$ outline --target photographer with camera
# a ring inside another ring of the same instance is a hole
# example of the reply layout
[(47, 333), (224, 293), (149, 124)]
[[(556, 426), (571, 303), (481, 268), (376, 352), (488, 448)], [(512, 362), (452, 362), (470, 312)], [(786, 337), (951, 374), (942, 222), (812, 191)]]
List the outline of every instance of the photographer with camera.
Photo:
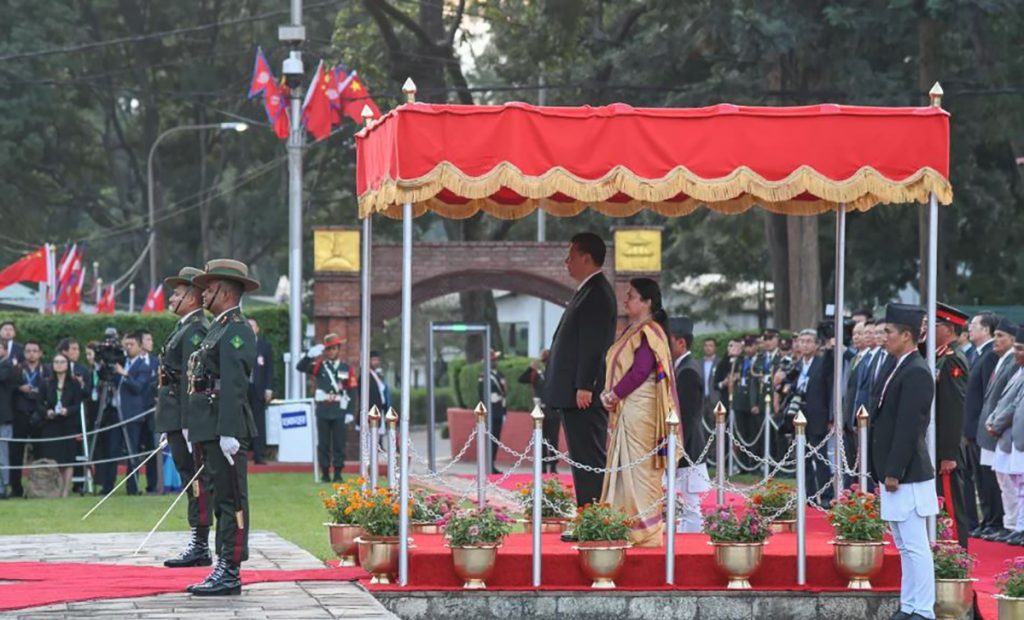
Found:
[[(116, 412), (116, 420), (107, 420), (107, 424), (129, 420), (152, 408), (154, 402), (155, 372), (141, 348), (141, 338), (139, 334), (133, 333), (125, 336), (122, 341), (123, 352), (128, 356), (125, 364), (115, 363), (111, 370), (108, 359), (104, 359), (104, 367), (100, 370), (102, 378), (106, 372), (112, 371), (116, 377), (117, 395), (115, 400)], [(111, 458), (140, 453), (142, 442), (142, 433), (146, 431), (147, 423), (144, 418), (134, 420), (123, 427), (126, 432), (117, 432), (121, 429), (114, 429), (110, 436), (110, 452)], [(116, 478), (116, 462), (104, 480), (104, 488), (109, 492)], [(136, 476), (132, 476), (127, 483), (127, 491), (129, 495), (139, 495)], [(128, 470), (133, 468), (133, 459), (128, 460)], [(147, 477), (151, 473), (147, 469)]]

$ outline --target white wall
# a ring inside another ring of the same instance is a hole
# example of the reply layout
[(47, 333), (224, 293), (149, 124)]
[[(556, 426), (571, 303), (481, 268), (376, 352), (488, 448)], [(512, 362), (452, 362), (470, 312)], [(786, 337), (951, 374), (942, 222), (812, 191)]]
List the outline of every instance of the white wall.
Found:
[[(535, 297), (517, 294), (498, 295), (495, 299), (499, 323), (527, 323), (529, 327), (528, 332), (529, 336), (528, 353), (530, 357), (538, 357), (541, 350), (550, 347), (552, 337), (564, 310), (561, 306), (547, 302)], [(542, 343), (539, 329), (541, 308), (542, 303), (544, 310), (544, 338)]]

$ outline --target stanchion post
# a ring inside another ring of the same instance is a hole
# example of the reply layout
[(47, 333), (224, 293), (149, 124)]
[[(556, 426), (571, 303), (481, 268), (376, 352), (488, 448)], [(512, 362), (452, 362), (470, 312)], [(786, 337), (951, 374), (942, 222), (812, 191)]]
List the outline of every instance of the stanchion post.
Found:
[(543, 431), (544, 413), (536, 404), (530, 416), (533, 422), (533, 449), (534, 447), (532, 514), (531, 520), (532, 526), (532, 542), (533, 550), (532, 567), (532, 581), (533, 587), (539, 587), (541, 583), (541, 533), (542, 495)]
[[(763, 473), (764, 479), (768, 478), (770, 471), (769, 462), (770, 452), (771, 408), (772, 398), (770, 389), (765, 395), (763, 411), (764, 417), (763, 440)], [(771, 378), (767, 377), (767, 382), (770, 387), (771, 384)]]
[(666, 522), (667, 527), (666, 540), (665, 579), (666, 584), (674, 585), (675, 569), (676, 516), (676, 475), (678, 463), (677, 454), (677, 435), (679, 423), (679, 418), (674, 410), (670, 410), (666, 422), (668, 427), (667, 448), (667, 477)]
[[(79, 415), (80, 419), (80, 424), (82, 431), (82, 445), (85, 461), (89, 461), (90, 448), (89, 443), (90, 439), (87, 430), (84, 402), (80, 407)], [(92, 494), (93, 490), (92, 466), (87, 465), (83, 467), (84, 478), (84, 490), (89, 494)]]
[(868, 484), (868, 437), (869, 415), (863, 404), (858, 410), (856, 415), (858, 430), (859, 480), (859, 485), (862, 491), (866, 492)]
[(797, 585), (806, 585), (806, 512), (807, 506), (805, 464), (806, 456), (806, 436), (805, 432), (807, 420), (801, 410), (794, 420), (794, 426), (796, 438), (796, 468), (797, 492), (796, 518), (797, 536)]
[(487, 434), (487, 424), (486, 420), (488, 411), (485, 405), (480, 401), (474, 411), (477, 421), (477, 477), (478, 489), (477, 498), (479, 507), (484, 508), (486, 501), (486, 474), (487, 450), (489, 446), (489, 438)]
[(716, 496), (716, 502), (719, 507), (725, 504), (725, 489), (726, 467), (725, 447), (726, 437), (725, 428), (727, 411), (725, 407), (720, 400), (714, 410), (716, 425), (716, 483), (717, 487)]
[(381, 415), (378, 407), (375, 404), (370, 410), (367, 416), (368, 418), (370, 450), (369, 475), (369, 488), (376, 489), (378, 485), (379, 468), (378, 467), (378, 443), (379, 427), (381, 419)]
[(398, 414), (392, 406), (385, 415), (385, 421), (387, 428), (387, 435), (388, 441), (387, 452), (387, 483), (388, 487), (393, 489), (397, 487), (397, 463), (396, 459), (397, 445), (397, 432)]

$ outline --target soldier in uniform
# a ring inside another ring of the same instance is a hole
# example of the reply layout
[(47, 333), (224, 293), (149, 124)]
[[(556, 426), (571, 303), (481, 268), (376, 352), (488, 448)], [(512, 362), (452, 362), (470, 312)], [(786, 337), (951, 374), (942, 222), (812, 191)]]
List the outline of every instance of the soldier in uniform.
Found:
[(482, 374), (478, 377), (478, 395), (481, 402), (487, 403), (491, 425), (491, 433), (495, 439), (491, 441), (491, 474), (499, 474), (503, 473), (496, 467), (498, 453), (498, 443), (494, 440), (500, 440), (504, 421), (507, 413), (507, 405), (508, 385), (505, 377), (498, 368), (498, 362), (501, 356), (501, 351), (491, 350), (491, 376), (488, 382), (489, 394), (485, 395), (484, 381)]
[(963, 479), (965, 468), (961, 448), (962, 432), (964, 421), (964, 404), (967, 386), (968, 370), (967, 360), (957, 347), (958, 334), (966, 327), (968, 315), (948, 305), (937, 303), (935, 336), (936, 348), (936, 392), (935, 400), (936, 458), (938, 465), (938, 474), (936, 478), (937, 494), (944, 499), (944, 506), (947, 513), (953, 520), (957, 539), (962, 547), (967, 548), (969, 535), (968, 518), (964, 502)]
[(341, 481), (345, 458), (346, 423), (352, 418), (355, 402), (349, 391), (355, 388), (354, 377), (349, 365), (339, 359), (340, 347), (344, 341), (336, 334), (330, 333), (323, 338), (322, 344), (312, 347), (296, 366), (298, 371), (312, 375), (315, 383), (314, 399), (316, 403), (317, 433), (317, 453), (322, 482), (329, 482), (332, 462), (334, 467), (334, 481)]
[[(774, 406), (774, 377), (779, 368), (783, 357), (779, 350), (780, 337), (778, 331), (772, 328), (764, 329), (761, 338), (761, 349), (754, 358), (754, 373), (758, 380), (757, 401), (761, 414), (772, 417), (764, 431), (769, 433), (769, 455), (776, 461), (780, 460), (785, 451), (781, 450), (784, 443), (784, 436), (773, 422), (776, 418)], [(760, 445), (751, 450), (759, 455), (763, 456), (763, 436)], [(760, 424), (765, 425), (765, 418), (761, 417)]]
[(188, 587), (189, 592), (200, 596), (236, 595), (241, 593), (240, 564), (248, 558), (249, 511), (247, 489), (247, 451), (257, 430), (248, 400), (249, 378), (256, 362), (256, 337), (240, 309), (242, 294), (258, 289), (259, 283), (249, 278), (245, 264), (227, 258), (208, 261), (204, 273), (193, 277), (193, 283), (203, 289), (203, 306), (215, 316), (206, 336), (188, 362), (191, 393), (207, 396), (210, 405), (209, 414), (189, 422), (190, 441), (200, 444), (213, 484), (216, 524), (217, 564), (205, 581)]
[(879, 403), (871, 417), (870, 438), (870, 463), (873, 476), (880, 484), (881, 519), (889, 522), (901, 563), (900, 609), (892, 619), (934, 618), (935, 589), (934, 566), (927, 530), (927, 518), (936, 515), (938, 507), (934, 478), (935, 473), (928, 450), (926, 437), (936, 379), (916, 348), (925, 312), (922, 308), (903, 304), (888, 304), (885, 318), (885, 347), (894, 361), (892, 370), (885, 378), (879, 394)]
[[(199, 269), (187, 266), (182, 268), (177, 276), (166, 278), (164, 282), (165, 288), (172, 291), (169, 308), (181, 318), (166, 340), (160, 353), (159, 383), (155, 416), (155, 431), (165, 434), (176, 468), (184, 483), (188, 483), (202, 464), (201, 448), (189, 442), (189, 422), (192, 417), (209, 415), (209, 400), (189, 394), (187, 371), (189, 358), (206, 336), (208, 325), (204, 315), (201, 289), (193, 283), (193, 278), (203, 272)], [(163, 563), (168, 567), (210, 566), (212, 562), (208, 541), (209, 530), (212, 523), (212, 496), (208, 472), (205, 468), (198, 478), (186, 490), (188, 498), (188, 520), (191, 530), (191, 539), (182, 554)]]
[[(760, 415), (763, 404), (759, 402), (759, 387), (761, 382), (755, 363), (758, 338), (751, 335), (744, 339), (742, 355), (737, 366), (737, 378), (732, 387), (733, 393), (732, 403), (736, 436), (747, 448), (749, 452), (759, 455), (763, 452), (759, 431), (762, 425), (763, 419)], [(743, 450), (737, 453), (737, 461), (746, 471), (754, 468), (758, 465)]]

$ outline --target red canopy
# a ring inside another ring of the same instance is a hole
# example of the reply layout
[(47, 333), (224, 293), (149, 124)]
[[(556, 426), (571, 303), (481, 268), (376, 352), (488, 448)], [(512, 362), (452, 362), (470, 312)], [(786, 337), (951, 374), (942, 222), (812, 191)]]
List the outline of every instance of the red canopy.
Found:
[(905, 108), (871, 108), (829, 104), (787, 108), (746, 107), (725, 104), (699, 109), (641, 109), (622, 104), (599, 107), (561, 108), (512, 103), (501, 106), (468, 106), (413, 103), (402, 105), (357, 134), (357, 185), (361, 218), (377, 211), (400, 219), (402, 203), (413, 202), (415, 216), (431, 210), (450, 218), (466, 218), (481, 210), (503, 219), (523, 217), (539, 207), (556, 216), (573, 216), (589, 206), (608, 215), (625, 216), (646, 208), (668, 216), (686, 215), (702, 205), (721, 212), (738, 213), (756, 204), (774, 212), (808, 215), (834, 209), (842, 202), (851, 210), (866, 210), (880, 203), (926, 202), (931, 192), (944, 204), (950, 204), (948, 114), (939, 107)]

